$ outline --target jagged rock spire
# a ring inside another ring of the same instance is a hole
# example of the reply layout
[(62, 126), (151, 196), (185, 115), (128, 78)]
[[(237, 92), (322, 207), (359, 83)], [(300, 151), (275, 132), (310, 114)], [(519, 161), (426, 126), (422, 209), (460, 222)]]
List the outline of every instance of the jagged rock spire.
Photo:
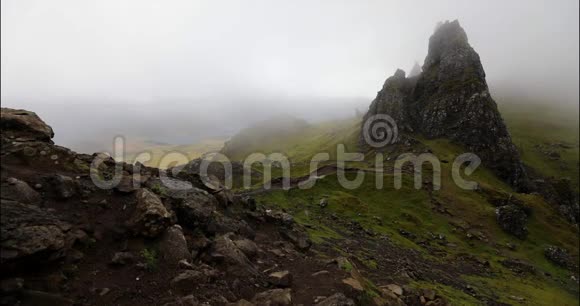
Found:
[(407, 78), (398, 70), (395, 75), (389, 78), (373, 102), (365, 118), (380, 113), (391, 115), (402, 132), (417, 132), (428, 138), (448, 138), (463, 145), (467, 150), (478, 155), (486, 166), (491, 169), (500, 177), (518, 189), (527, 190), (528, 180), (517, 150), (512, 141), (495, 103), (490, 94), (485, 78), (485, 74), (479, 56), (469, 44), (467, 36), (457, 20), (451, 22), (447, 21), (438, 25), (429, 42), (429, 49), (423, 67), (423, 72), (416, 78)]

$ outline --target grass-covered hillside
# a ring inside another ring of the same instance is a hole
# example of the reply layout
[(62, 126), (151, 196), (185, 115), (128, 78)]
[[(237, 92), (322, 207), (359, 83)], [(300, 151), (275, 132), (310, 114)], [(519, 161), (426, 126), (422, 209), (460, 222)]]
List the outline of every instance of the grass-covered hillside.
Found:
[[(377, 174), (369, 170), (361, 187), (350, 190), (340, 186), (336, 174), (331, 173), (318, 180), (313, 188), (302, 190), (297, 188), (254, 191), (259, 203), (266, 206), (284, 208), (308, 228), (313, 239), (317, 243), (353, 259), (369, 278), (378, 285), (396, 281), (419, 287), (432, 287), (446, 295), (454, 305), (480, 304), (490, 300), (517, 305), (578, 305), (578, 284), (573, 272), (557, 266), (545, 258), (544, 251), (549, 244), (564, 247), (578, 261), (578, 229), (561, 216), (554, 207), (537, 194), (518, 194), (484, 168), (480, 167), (470, 178), (478, 182), (480, 187), (478, 191), (465, 191), (456, 186), (451, 177), (451, 162), (441, 164), (442, 188), (434, 191), (427, 183), (419, 190), (414, 189), (411, 175), (405, 174), (402, 189), (394, 189), (393, 158), (387, 154), (384, 161), (383, 189), (375, 188)], [(504, 105), (501, 109), (514, 141), (520, 150), (525, 165), (544, 176), (569, 177), (577, 187), (578, 177), (578, 122), (569, 118), (539, 110), (523, 112), (518, 108)], [(351, 152), (356, 151), (360, 126), (360, 118), (314, 125), (286, 135), (274, 142), (262, 142), (260, 146), (253, 145), (252, 149), (262, 153), (283, 152), (295, 163), (291, 175), (295, 177), (309, 173), (305, 161), (318, 152), (335, 152), (337, 143), (344, 143)], [(519, 239), (503, 231), (496, 222), (496, 198), (509, 198), (523, 204), (530, 213), (527, 222), (529, 234), (525, 239)], [(441, 160), (451, 161), (463, 152), (462, 148), (444, 139), (429, 140), (411, 135), (418, 142), (409, 148), (410, 152), (422, 152), (426, 147)], [(409, 264), (408, 270), (400, 267), (402, 258), (416, 258), (418, 262)], [(230, 151), (228, 155), (240, 161), (248, 154)], [(514, 268), (509, 262), (522, 262), (523, 268)], [(371, 163), (362, 163), (356, 166), (362, 169), (371, 167)], [(366, 162), (374, 161), (374, 155), (367, 153)], [(431, 178), (428, 170), (424, 182)]]
[[(208, 139), (193, 144), (181, 145), (159, 144), (141, 143), (133, 144), (127, 147), (127, 154), (125, 158), (128, 162), (140, 161), (147, 166), (159, 168), (166, 168), (170, 166), (174, 166), (186, 163), (191, 160), (201, 157), (204, 153), (220, 151), (224, 144), (224, 140), (220, 139)], [(150, 159), (148, 160), (143, 158), (150, 154)], [(177, 164), (170, 163), (175, 160)], [(178, 158), (177, 156), (186, 157), (184, 158)]]

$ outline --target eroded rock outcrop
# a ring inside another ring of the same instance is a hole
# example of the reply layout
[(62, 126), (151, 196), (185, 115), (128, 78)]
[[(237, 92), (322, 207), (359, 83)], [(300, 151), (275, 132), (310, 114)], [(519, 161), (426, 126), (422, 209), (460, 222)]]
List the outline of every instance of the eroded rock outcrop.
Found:
[(2, 143), (12, 141), (40, 141), (52, 143), (51, 139), (54, 137), (54, 133), (51, 127), (49, 126), (33, 112), (29, 111), (6, 108), (2, 108), (1, 115)]
[(372, 103), (366, 116), (365, 120), (376, 114), (387, 114), (395, 120), (400, 131), (411, 133), (418, 133), (429, 138), (448, 138), (463, 145), (468, 150), (478, 155), (486, 167), (490, 168), (501, 178), (522, 191), (529, 189), (528, 180), (517, 150), (513, 143), (501, 116), (487, 86), (485, 75), (479, 56), (470, 45), (466, 33), (457, 21), (441, 23), (429, 40), (429, 49), (420, 74), (413, 77), (407, 78), (404, 71), (398, 69), (393, 76), (387, 79), (382, 89)]

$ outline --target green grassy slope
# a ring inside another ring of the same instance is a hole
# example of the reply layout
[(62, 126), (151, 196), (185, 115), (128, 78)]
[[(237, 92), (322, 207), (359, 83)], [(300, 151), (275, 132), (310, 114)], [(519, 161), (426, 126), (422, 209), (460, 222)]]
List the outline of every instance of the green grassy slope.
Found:
[[(547, 106), (525, 106), (509, 104), (500, 105), (500, 109), (508, 128), (525, 164), (545, 176), (553, 176), (558, 178), (567, 177), (571, 179), (572, 185), (578, 188), (579, 182), (579, 133), (578, 110), (560, 110), (551, 108)], [(555, 152), (561, 156), (557, 159), (551, 158), (544, 153)]]
[[(321, 222), (323, 215), (334, 214), (343, 219), (356, 221), (364, 227), (389, 236), (394, 243), (402, 247), (416, 249), (425, 257), (437, 261), (447, 262), (463, 254), (470, 254), (491, 264), (493, 274), (484, 276), (465, 275), (464, 279), (480, 294), (511, 304), (542, 305), (578, 305), (578, 285), (570, 279), (570, 272), (556, 266), (543, 257), (545, 245), (552, 244), (566, 248), (578, 259), (578, 230), (563, 219), (553, 208), (537, 195), (514, 195), (534, 211), (528, 221), (529, 235), (526, 240), (519, 240), (503, 232), (497, 225), (494, 206), (490, 204), (484, 192), (466, 191), (459, 188), (451, 181), (451, 163), (442, 163), (442, 187), (440, 191), (413, 190), (411, 177), (405, 177), (403, 188), (399, 190), (394, 189), (392, 172), (384, 173), (384, 189), (375, 189), (375, 174), (368, 172), (361, 188), (349, 190), (340, 186), (335, 175), (329, 175), (318, 181), (312, 189), (274, 190), (260, 194), (257, 198), (262, 205), (281, 207), (292, 213), (298, 221), (306, 225), (315, 242), (333, 241), (349, 230), (337, 224)], [(520, 149), (525, 164), (543, 175), (571, 178), (577, 187), (578, 177), (578, 122), (569, 118), (551, 117), (539, 110), (523, 113), (509, 107), (501, 107), (506, 122), (516, 144)], [(338, 143), (345, 143), (351, 152), (356, 151), (360, 120), (354, 119), (317, 125), (294, 135), (286, 135), (282, 142), (264, 143), (253, 148), (262, 153), (283, 152), (296, 164), (290, 173), (294, 176), (304, 175), (308, 170), (302, 163), (318, 152), (334, 153)], [(437, 157), (451, 161), (463, 152), (461, 148), (444, 139), (428, 140), (417, 138), (421, 143), (429, 147)], [(435, 233), (445, 235), (448, 244), (441, 246), (436, 255), (400, 234), (401, 229), (423, 237)], [(514, 194), (513, 190), (481, 166), (472, 177), (485, 189)], [(542, 272), (534, 275), (517, 275), (500, 264), (505, 258), (516, 258), (529, 262)], [(422, 287), (431, 286), (444, 293), (455, 304), (474, 304), (474, 300), (458, 289), (436, 283), (428, 284), (418, 282)], [(559, 151), (560, 158), (556, 160), (545, 154), (544, 145)], [(328, 198), (328, 207), (323, 210), (318, 205), (321, 198)], [(392, 161), (385, 161), (386, 169), (392, 168)], [(508, 244), (517, 244), (516, 250), (509, 249)], [(437, 212), (442, 207), (450, 214)], [(373, 160), (374, 156), (367, 156), (367, 160)], [(517, 301), (522, 296), (526, 301)]]

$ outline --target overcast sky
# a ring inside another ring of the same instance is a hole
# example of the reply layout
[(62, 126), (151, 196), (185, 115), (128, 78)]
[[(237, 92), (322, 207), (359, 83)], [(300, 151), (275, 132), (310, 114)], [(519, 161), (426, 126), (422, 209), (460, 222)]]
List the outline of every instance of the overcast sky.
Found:
[(578, 107), (579, 26), (578, 0), (538, 1), (336, 1), (251, 1), (158, 1), (2, 0), (1, 5), (1, 93), (3, 106), (28, 109), (38, 112), (55, 130), (57, 143), (82, 151), (97, 150), (104, 140), (118, 134), (176, 143), (187, 143), (207, 136), (228, 135), (251, 122), (274, 113), (285, 112), (311, 120), (351, 115), (356, 107), (366, 109), (386, 78), (398, 68), (408, 71), (416, 61), (422, 64), (427, 51), (428, 39), (438, 21), (458, 19), (466, 31), (471, 44), (480, 55), (491, 87), (499, 92), (517, 91), (551, 104)]

